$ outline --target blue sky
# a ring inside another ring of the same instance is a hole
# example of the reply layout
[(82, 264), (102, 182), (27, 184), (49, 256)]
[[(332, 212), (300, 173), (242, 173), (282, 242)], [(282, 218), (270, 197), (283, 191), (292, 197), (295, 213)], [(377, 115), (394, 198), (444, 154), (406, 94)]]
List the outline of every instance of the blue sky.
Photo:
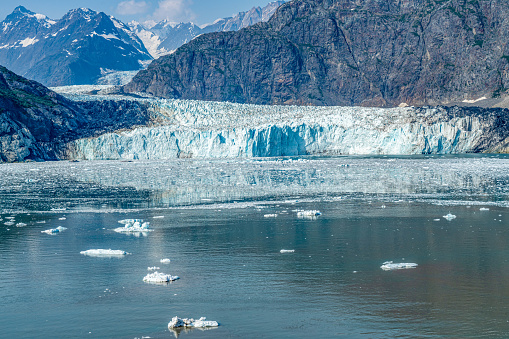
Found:
[(132, 20), (142, 21), (152, 19), (157, 21), (165, 18), (175, 21), (192, 21), (198, 24), (203, 24), (211, 22), (218, 18), (226, 17), (241, 11), (246, 11), (250, 9), (254, 6), (264, 6), (273, 0), (43, 0), (20, 0), (19, 2), (13, 1), (3, 1), (0, 5), (0, 21), (4, 20), (6, 16), (12, 12), (19, 4), (34, 12), (44, 14), (53, 19), (59, 19), (70, 9), (81, 7), (86, 7), (96, 11), (102, 11), (110, 15), (112, 15), (125, 22)]

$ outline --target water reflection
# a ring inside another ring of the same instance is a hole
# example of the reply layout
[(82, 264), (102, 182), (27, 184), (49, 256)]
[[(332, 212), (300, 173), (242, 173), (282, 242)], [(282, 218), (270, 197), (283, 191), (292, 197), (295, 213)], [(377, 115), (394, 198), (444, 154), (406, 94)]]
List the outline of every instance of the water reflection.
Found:
[(87, 209), (114, 209), (155, 208), (223, 202), (286, 199), (320, 198), (325, 199), (344, 196), (358, 198), (367, 195), (413, 198), (430, 198), (484, 201), (506, 205), (509, 195), (509, 156), (423, 157), (390, 158), (382, 157), (369, 158), (349, 157), (320, 159), (242, 160), (178, 160), (141, 162), (104, 162), (11, 164), (0, 167), (0, 208), (5, 211), (28, 210), (47, 210), (52, 208)]

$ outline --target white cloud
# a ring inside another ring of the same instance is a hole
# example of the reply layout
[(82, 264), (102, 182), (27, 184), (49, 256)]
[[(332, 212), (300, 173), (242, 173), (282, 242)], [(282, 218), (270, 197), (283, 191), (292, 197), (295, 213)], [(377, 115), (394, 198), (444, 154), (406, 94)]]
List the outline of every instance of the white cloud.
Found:
[(149, 6), (146, 1), (140, 1), (138, 2), (134, 0), (129, 0), (127, 1), (123, 1), (118, 4), (116, 10), (117, 13), (121, 15), (131, 15), (142, 14), (146, 12), (148, 10)]
[(195, 14), (193, 12), (190, 8), (192, 4), (192, 0), (160, 0), (156, 9), (152, 16), (156, 20), (160, 20), (167, 19), (171, 21), (185, 21), (183, 22), (191, 21), (195, 18)]

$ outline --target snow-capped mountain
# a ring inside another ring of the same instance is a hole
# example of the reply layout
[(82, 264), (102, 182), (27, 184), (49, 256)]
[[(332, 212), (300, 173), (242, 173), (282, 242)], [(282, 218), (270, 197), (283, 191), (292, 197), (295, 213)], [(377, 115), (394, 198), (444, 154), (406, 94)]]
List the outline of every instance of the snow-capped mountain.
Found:
[(179, 47), (190, 41), (197, 36), (202, 34), (221, 31), (236, 31), (254, 24), (267, 21), (285, 1), (279, 0), (270, 3), (264, 7), (253, 7), (249, 12), (242, 12), (232, 17), (219, 19), (212, 23), (201, 26), (191, 23), (177, 23), (166, 20), (155, 22), (149, 21), (142, 23), (133, 21), (128, 24), (134, 33), (135, 32), (142, 41), (149, 52), (155, 58), (171, 53)]
[(131, 71), (140, 69), (152, 59), (142, 42), (124, 23), (104, 13), (82, 8), (71, 10), (59, 20), (52, 20), (41, 14), (34, 13), (19, 5), (0, 25), (0, 63), (19, 74), (49, 86), (88, 84), (95, 83), (98, 78), (113, 71)]

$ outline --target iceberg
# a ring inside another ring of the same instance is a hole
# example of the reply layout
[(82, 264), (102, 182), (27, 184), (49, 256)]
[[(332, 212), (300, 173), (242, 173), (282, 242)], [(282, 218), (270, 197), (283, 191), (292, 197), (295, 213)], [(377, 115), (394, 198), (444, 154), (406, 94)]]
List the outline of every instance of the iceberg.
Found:
[(170, 259), (166, 258), (165, 259), (161, 259), (160, 262), (164, 264), (168, 264), (172, 261)]
[(149, 222), (145, 222), (141, 219), (127, 219), (125, 220), (120, 220), (119, 223), (124, 224), (124, 227), (115, 228), (114, 231), (120, 233), (139, 233), (150, 232), (153, 230), (149, 229), (150, 224)]
[(419, 265), (415, 263), (393, 263), (393, 261), (386, 261), (388, 262), (384, 262), (382, 266), (380, 268), (386, 271), (390, 270), (394, 270), (407, 269), (415, 268)]
[(129, 254), (128, 252), (120, 250), (102, 249), (89, 249), (91, 250), (81, 251), (80, 254), (81, 254), (94, 257), (122, 257)]
[(177, 317), (173, 317), (171, 321), (169, 322), (168, 326), (169, 330), (182, 327), (189, 328), (199, 328), (214, 327), (218, 327), (219, 323), (215, 321), (207, 321), (205, 317), (202, 317), (196, 320), (191, 318), (180, 318), (176, 316)]
[(450, 213), (449, 213), (446, 215), (442, 217), (444, 218), (449, 221), (450, 221), (456, 218), (456, 215), (454, 215)]
[(317, 210), (299, 210), (301, 211), (297, 211), (297, 217), (303, 219), (309, 219), (313, 220), (317, 218), (317, 217), (321, 215), (321, 212)]
[(148, 275), (143, 278), (143, 281), (151, 283), (165, 283), (174, 281), (180, 279), (178, 276), (174, 276), (167, 274), (163, 273), (160, 273), (156, 271), (156, 272), (148, 274)]
[(62, 232), (68, 229), (59, 225), (57, 228), (45, 230), (46, 231), (41, 231), (41, 233), (52, 234), (57, 234)]
[(288, 250), (282, 249), (281, 248), (280, 253), (293, 253), (296, 251), (294, 250)]

